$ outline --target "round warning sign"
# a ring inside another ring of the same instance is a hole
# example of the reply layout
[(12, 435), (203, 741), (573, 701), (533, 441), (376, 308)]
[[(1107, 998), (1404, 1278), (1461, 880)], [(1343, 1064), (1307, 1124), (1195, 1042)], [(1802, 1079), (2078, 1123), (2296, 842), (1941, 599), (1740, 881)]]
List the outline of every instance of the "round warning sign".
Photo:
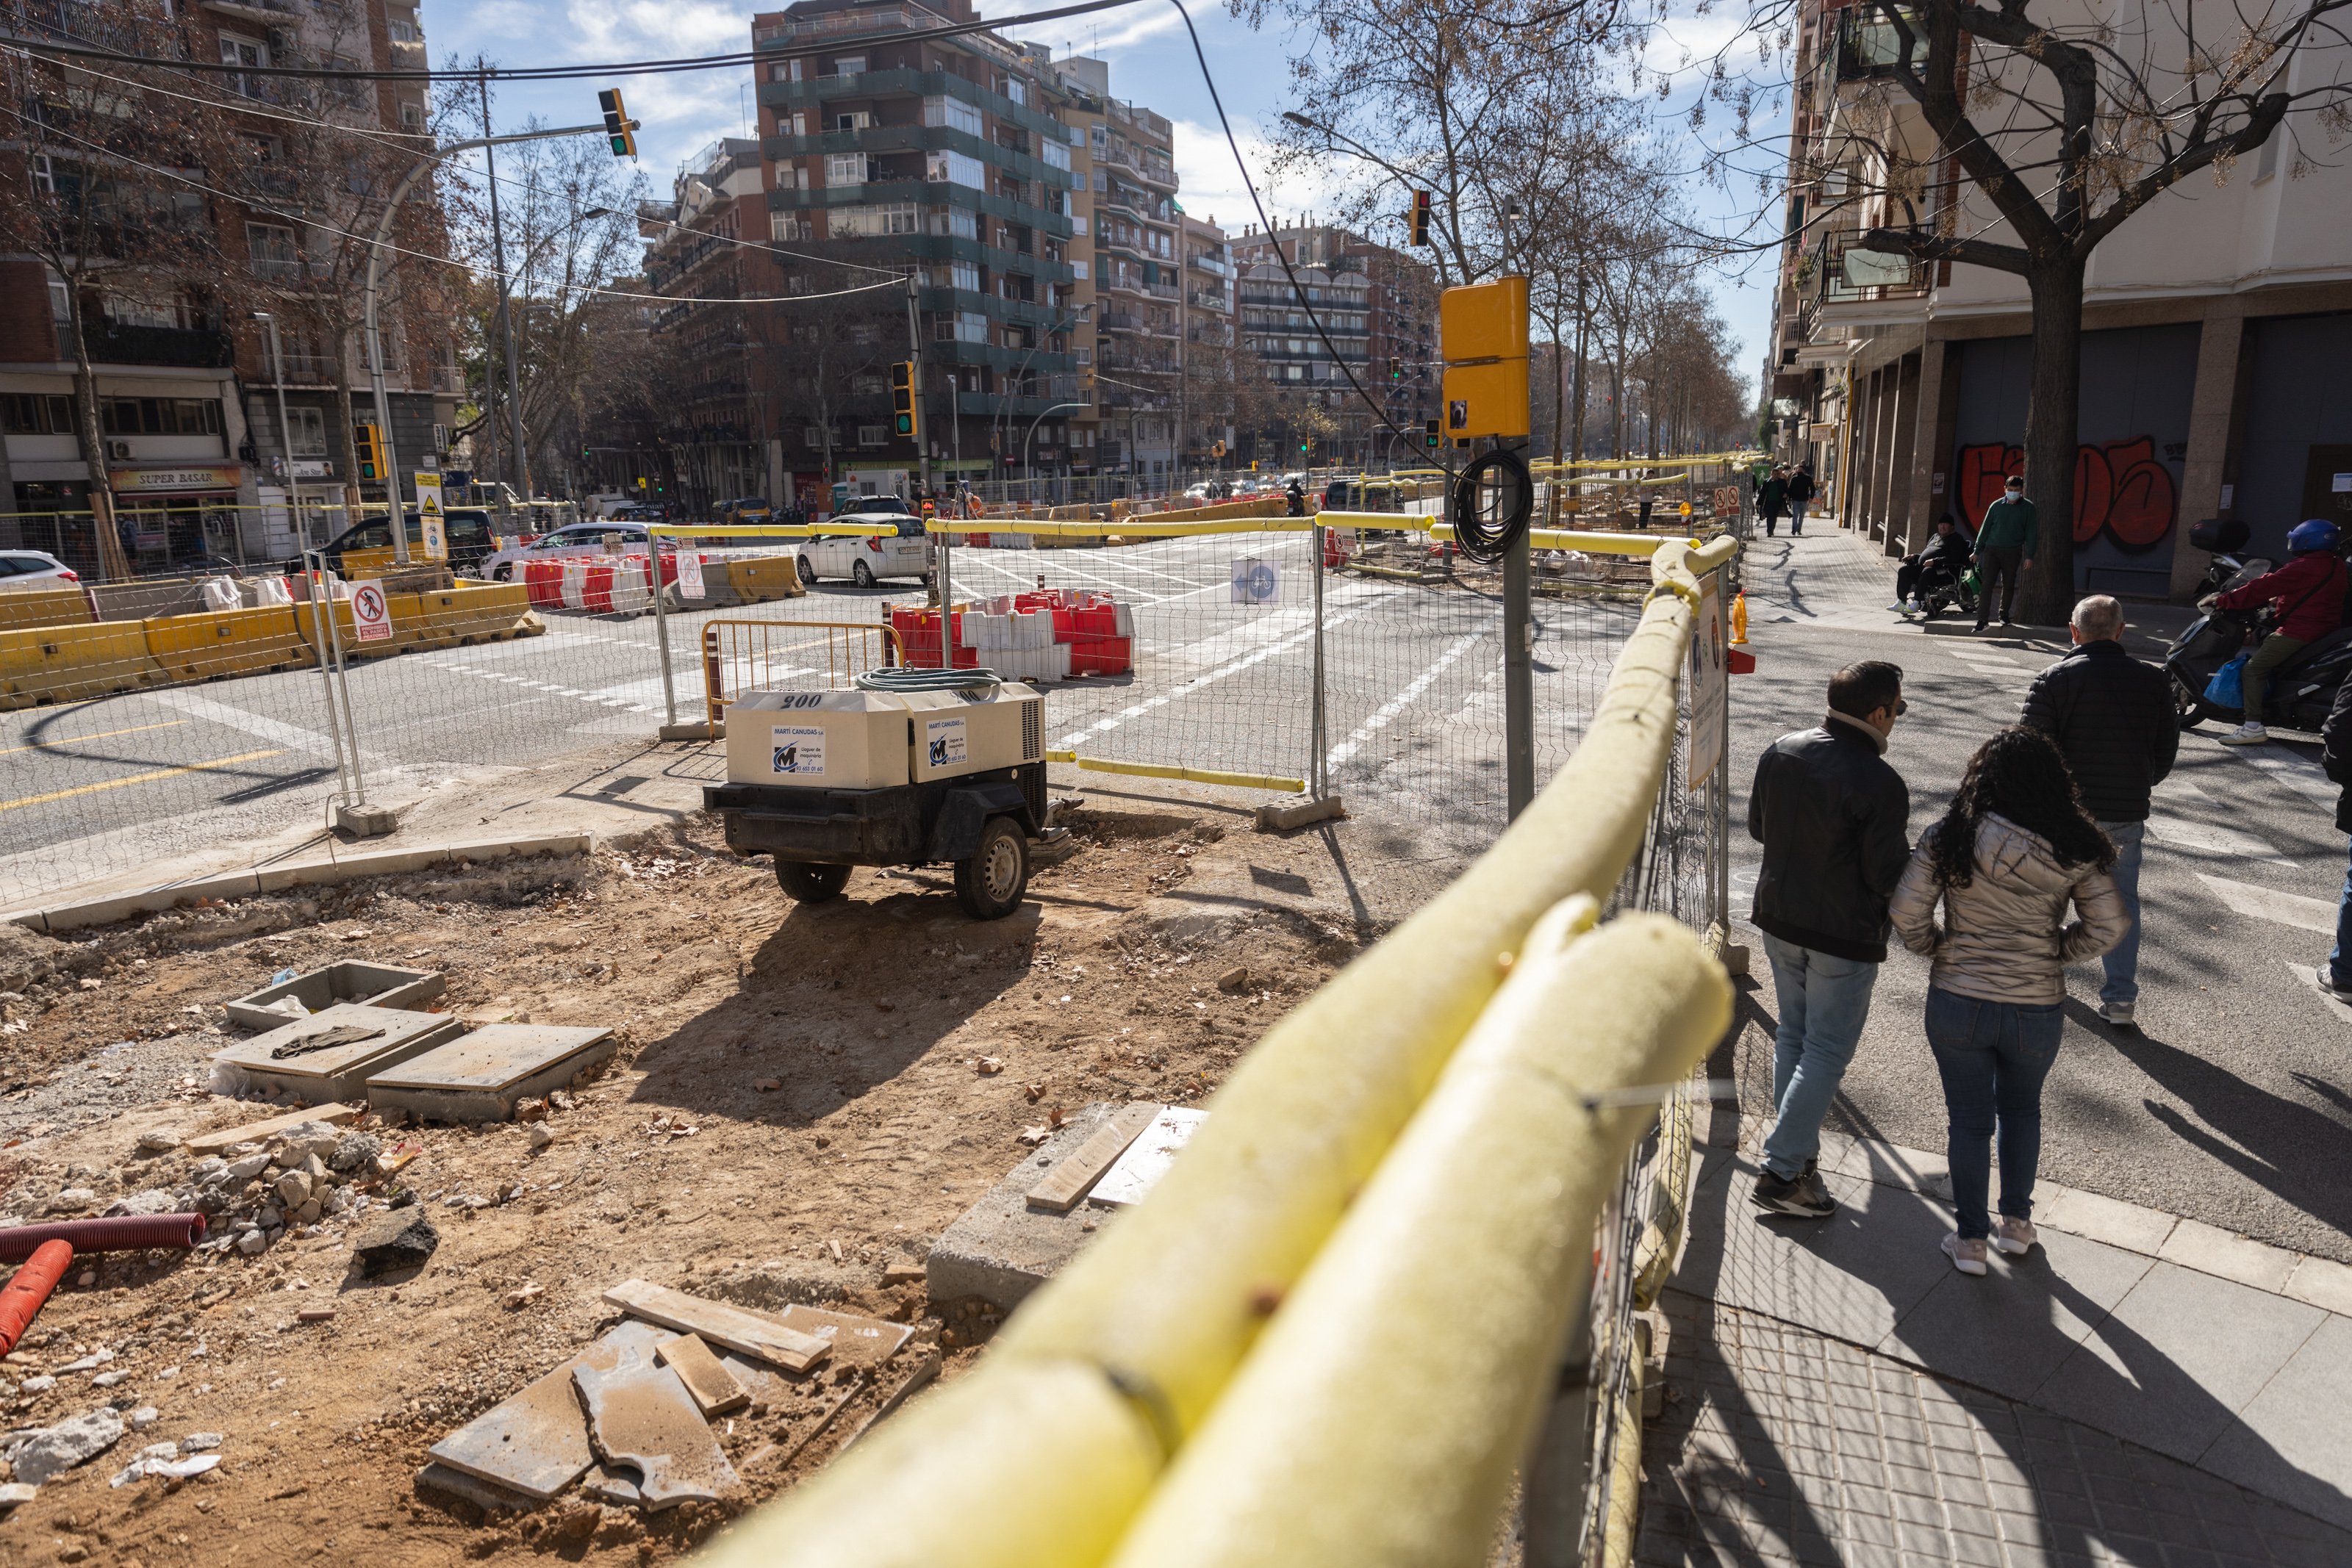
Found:
[(394, 635), (386, 598), (378, 581), (369, 580), (352, 583), (350, 601), (356, 637), (361, 643), (390, 639)]

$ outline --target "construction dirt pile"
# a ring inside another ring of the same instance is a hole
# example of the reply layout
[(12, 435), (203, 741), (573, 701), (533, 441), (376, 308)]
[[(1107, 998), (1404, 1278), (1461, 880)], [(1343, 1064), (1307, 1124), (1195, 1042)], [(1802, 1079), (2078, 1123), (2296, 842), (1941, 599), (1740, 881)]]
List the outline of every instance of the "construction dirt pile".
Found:
[[(574, 857), (450, 869), (161, 914), (66, 941), (0, 932), (0, 1228), (120, 1215), (205, 1213), (210, 1238), (194, 1251), (83, 1253), (0, 1372), (0, 1562), (280, 1563), (345, 1554), (395, 1564), (530, 1552), (633, 1563), (673, 1555), (806, 1476), (931, 1378), (957, 1376), (999, 1322), (985, 1301), (929, 1300), (923, 1265), (932, 1241), (1051, 1130), (1094, 1102), (1201, 1103), (1265, 1029), (1372, 936), (1343, 915), (1246, 896), (1330, 864), (1317, 832), (1260, 837), (1234, 810), (1124, 799), (1060, 811), (1069, 837), (1037, 850), (1030, 904), (994, 924), (964, 917), (945, 872), (856, 872), (845, 899), (802, 907), (783, 897), (766, 861), (737, 861), (705, 821)], [(223, 1005), (286, 976), (352, 959), (441, 973), (446, 989), (414, 1007), (466, 1019), (612, 1030), (618, 1053), (502, 1120), (474, 1127), (215, 1092), (215, 1053), (255, 1036), (228, 1023)], [(611, 1388), (648, 1375), (692, 1388), (712, 1449), (693, 1475), (629, 1469), (616, 1437), (525, 1503), (430, 1463), (544, 1396), (575, 1423)], [(830, 1336), (833, 1354), (795, 1369), (791, 1347), (740, 1354), (776, 1322)]]

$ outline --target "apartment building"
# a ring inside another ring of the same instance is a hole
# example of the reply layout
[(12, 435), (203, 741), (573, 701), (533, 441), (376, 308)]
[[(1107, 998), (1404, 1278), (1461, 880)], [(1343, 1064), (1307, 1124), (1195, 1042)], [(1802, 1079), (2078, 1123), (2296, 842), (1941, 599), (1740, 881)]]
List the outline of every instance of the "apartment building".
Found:
[(1232, 371), (1237, 339), (1235, 328), (1235, 270), (1227, 235), (1213, 222), (1181, 213), (1180, 243), (1185, 258), (1182, 270), (1185, 372), (1181, 385), (1180, 430), (1182, 460), (1188, 466), (1211, 465), (1234, 451), (1237, 432), (1231, 419), (1232, 401), (1219, 384)]
[[(166, 201), (204, 239), (151, 257), (134, 236), (102, 268), (68, 278), (26, 252), (0, 258), (0, 542), (49, 549), (85, 571), (100, 569), (89, 467), (79, 448), (70, 306), (79, 303), (100, 405), (106, 490), (123, 517), (118, 535), (133, 570), (161, 570), (199, 558), (278, 559), (298, 548), (292, 494), (315, 506), (383, 497), (382, 484), (358, 479), (352, 432), (338, 386), (362, 389), (355, 417), (373, 423), (358, 334), (322, 332), (320, 323), (356, 320), (365, 246), (344, 233), (374, 215), (370, 197), (352, 193), (362, 163), (372, 175), (425, 143), (426, 108), (422, 85), (326, 83), (226, 73), (205, 134), (224, 166), (200, 171), (201, 183), (228, 193), (212, 196), (159, 175), (142, 199)], [(358, 0), (347, 6), (299, 6), (290, 0), (201, 0), (178, 11), (177, 36), (193, 55), (235, 65), (424, 66), (425, 38), (411, 0)], [(455, 418), (457, 382), (447, 332), (421, 307), (430, 267), (398, 268), (385, 289), (383, 341), (397, 451), (404, 467), (434, 467)], [(98, 182), (97, 167), (49, 153), (35, 175), (43, 192)], [(436, 251), (441, 233), (429, 196), (421, 196), (403, 240), (409, 250)], [(88, 36), (87, 21), (35, 2), (21, 13), (25, 25)], [(282, 352), (273, 359), (254, 312), (277, 319)], [(56, 107), (64, 117), (87, 108), (69, 89)], [(331, 214), (305, 223), (285, 212)]]
[[(1434, 414), (1440, 381), (1436, 361), (1436, 278), (1427, 263), (1340, 227), (1307, 224), (1265, 231), (1248, 226), (1231, 246), (1239, 275), (1237, 329), (1284, 396), (1307, 398), (1327, 413), (1339, 433), (1331, 451), (1305, 454), (1319, 460), (1377, 462), (1388, 455), (1390, 435), (1349, 384), (1348, 371), (1398, 427), (1412, 432)], [(1313, 310), (1303, 308), (1276, 253), (1287, 256)]]
[[(770, 239), (797, 255), (919, 272), (913, 328), (923, 362), (919, 439), (900, 438), (889, 427), (887, 363), (906, 358), (907, 301), (877, 290), (876, 307), (848, 327), (864, 350), (830, 364), (849, 410), (819, 421), (802, 384), (782, 389), (782, 461), (806, 501), (822, 504), (828, 430), (837, 475), (847, 474), (856, 491), (911, 487), (922, 475), (983, 477), (1013, 470), (1024, 434), (1076, 389), (1069, 320), (1073, 300), (1072, 144), (1050, 101), (1051, 82), (1037, 57), (985, 32), (910, 42), (899, 35), (975, 17), (969, 0), (945, 0), (936, 12), (903, 0), (807, 0), (753, 20)], [(877, 274), (786, 265), (785, 292), (824, 293)], [(1039, 438), (1059, 446), (1062, 423), (1049, 419)]]
[[(2186, 542), (2189, 525), (2212, 516), (2249, 524), (2257, 550), (2279, 555), (2286, 529), (2302, 517), (2328, 515), (2352, 526), (2352, 398), (2332, 394), (2352, 353), (2352, 170), (2327, 151), (2326, 132), (2299, 115), (2234, 168), (2193, 175), (2131, 217), (2091, 256), (2086, 278), (2075, 488), (2078, 587), (2156, 599), (2190, 593), (2209, 559)], [(1868, 531), (1892, 553), (1915, 549), (1945, 510), (1975, 519), (2021, 462), (2031, 358), (2029, 299), (2021, 277), (1964, 265), (1923, 266), (1860, 250), (1853, 242), (1887, 211), (1876, 147), (1928, 148), (1929, 136), (1901, 93), (1885, 91), (1896, 57), (1890, 28), (1849, 8), (1809, 3), (1801, 26), (1790, 153), (1790, 190), (1766, 388), (1781, 455), (1811, 461), (1846, 525)], [(2047, 8), (2055, 26), (2147, 39), (2156, 58), (2184, 52), (2168, 11), (2134, 0), (2121, 15), (2078, 1)], [(1989, 202), (1955, 172), (1925, 192), (1932, 221), (2000, 242), (2012, 237)], [(2342, 49), (2297, 63), (2296, 83), (2323, 81), (2345, 65)], [(2044, 94), (2049, 81), (2011, 65), (2001, 84)]]

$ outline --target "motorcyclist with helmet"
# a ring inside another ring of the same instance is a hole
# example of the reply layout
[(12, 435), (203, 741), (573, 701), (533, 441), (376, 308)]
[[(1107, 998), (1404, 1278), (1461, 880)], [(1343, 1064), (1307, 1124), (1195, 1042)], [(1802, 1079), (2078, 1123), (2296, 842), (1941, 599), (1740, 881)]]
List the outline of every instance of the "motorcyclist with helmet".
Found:
[(2242, 671), (2243, 721), (2239, 728), (2220, 737), (2226, 745), (2257, 745), (2268, 739), (2263, 721), (2269, 677), (2305, 645), (2343, 625), (2347, 576), (2346, 563), (2336, 555), (2340, 533), (2335, 522), (2315, 518), (2299, 523), (2286, 537), (2291, 559), (2280, 568), (2215, 597), (2213, 602), (2222, 610), (2242, 611), (2276, 603), (2280, 608), (2274, 627)]
[(1896, 576), (1897, 601), (1890, 609), (1904, 611), (1917, 598), (1917, 608), (1924, 612), (1927, 610), (1922, 591), (1939, 569), (1948, 570), (1956, 583), (1969, 569), (1973, 559), (1972, 545), (1967, 535), (1961, 532), (1953, 515), (1948, 511), (1937, 517), (1934, 534), (1920, 551), (1906, 558)]

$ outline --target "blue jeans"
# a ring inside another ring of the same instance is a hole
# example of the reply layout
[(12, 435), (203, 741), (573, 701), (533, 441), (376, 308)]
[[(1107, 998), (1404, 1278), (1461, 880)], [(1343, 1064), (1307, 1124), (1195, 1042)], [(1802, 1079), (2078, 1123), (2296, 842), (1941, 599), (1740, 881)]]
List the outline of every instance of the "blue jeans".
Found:
[(1818, 1152), (1820, 1130), (1855, 1051), (1867, 1017), (1871, 995), (1879, 967), (1876, 963), (1842, 958), (1760, 933), (1773, 974), (1780, 1016), (1775, 1039), (1774, 1092), (1776, 1124), (1764, 1144), (1764, 1166), (1778, 1177), (1794, 1180)]
[(2146, 830), (2146, 821), (2130, 822), (2103, 822), (2099, 825), (2116, 847), (2118, 856), (2109, 873), (2120, 894), (2131, 925), (2118, 946), (2103, 956), (2104, 982), (2099, 994), (2103, 1003), (2134, 1004), (2137, 994), (2137, 966), (2142, 930), (2139, 888)]
[(2329, 956), (2327, 978), (2338, 988), (2352, 989), (2352, 869), (2348, 869), (2339, 904), (2336, 942)]
[(1992, 1146), (1997, 1134), (2002, 1189), (1999, 1207), (2003, 1216), (2030, 1219), (2041, 1137), (2041, 1090), (2059, 1049), (2063, 1021), (2061, 1004), (2024, 1005), (1979, 1000), (1930, 987), (1926, 1006), (1926, 1031), (1943, 1082), (1948, 1116), (1948, 1155), (1959, 1236), (1965, 1239), (1984, 1239), (1991, 1231), (1988, 1203)]

